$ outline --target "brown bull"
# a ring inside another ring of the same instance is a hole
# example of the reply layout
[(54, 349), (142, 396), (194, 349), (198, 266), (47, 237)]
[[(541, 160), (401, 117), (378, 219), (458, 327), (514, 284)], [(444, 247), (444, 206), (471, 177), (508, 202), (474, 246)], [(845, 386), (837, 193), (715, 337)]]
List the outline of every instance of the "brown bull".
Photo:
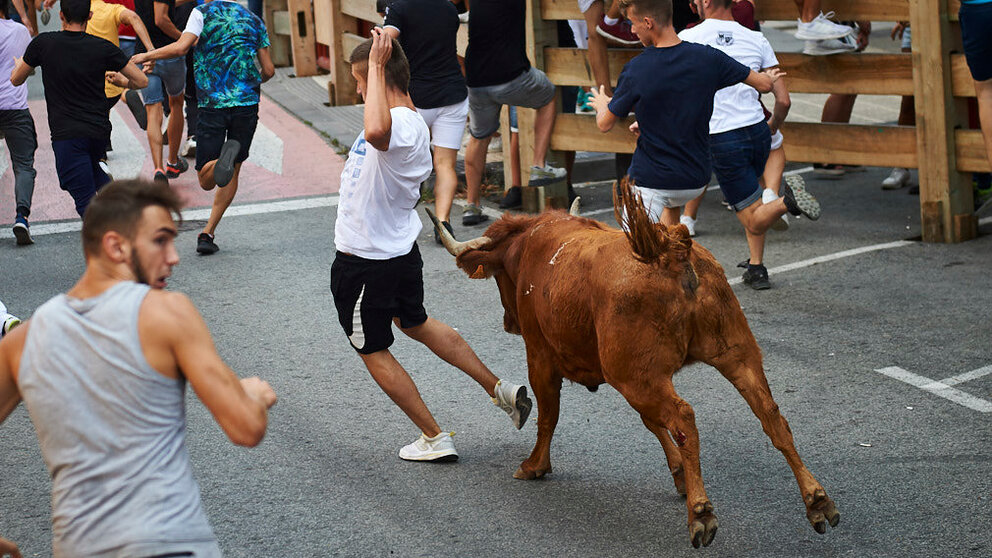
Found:
[(624, 186), (617, 207), (623, 207), (626, 232), (560, 210), (533, 216), (507, 214), (490, 226), (483, 237), (460, 243), (439, 226), (447, 250), (457, 257), (456, 264), (473, 278), (495, 277), (504, 309), (504, 329), (524, 337), (530, 382), (539, 406), (537, 445), (513, 476), (520, 479), (537, 479), (551, 472), (549, 449), (558, 418), (562, 378), (594, 388), (605, 382), (620, 392), (661, 442), (677, 491), (687, 497), (689, 536), (694, 547), (709, 545), (719, 527), (701, 477), (698, 436), (692, 407), (677, 395), (671, 378), (683, 366), (698, 361), (711, 365), (727, 378), (746, 400), (776, 448), (783, 453), (798, 482), (809, 520), (818, 534), (838, 524), (839, 513), (821, 485), (805, 467), (796, 451), (790, 429), (772, 397), (763, 369), (761, 352), (721, 267), (706, 249), (692, 243), (684, 226), (668, 228), (650, 223), (639, 200)]

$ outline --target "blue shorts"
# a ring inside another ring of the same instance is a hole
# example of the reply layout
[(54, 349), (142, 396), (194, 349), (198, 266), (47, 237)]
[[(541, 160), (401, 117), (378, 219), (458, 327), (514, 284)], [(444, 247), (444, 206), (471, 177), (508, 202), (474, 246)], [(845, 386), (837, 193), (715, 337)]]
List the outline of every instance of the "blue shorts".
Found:
[(758, 179), (763, 173), (769, 154), (771, 142), (770, 130), (765, 120), (752, 125), (721, 133), (710, 135), (710, 147), (713, 169), (725, 198), (734, 211), (741, 211), (762, 198), (762, 191)]
[(247, 159), (258, 121), (258, 105), (253, 105), (224, 108), (217, 108), (199, 107), (196, 128), (196, 162), (195, 169), (199, 171), (207, 163), (218, 158), (224, 142), (229, 139), (237, 140), (241, 146), (235, 162), (240, 163)]
[(186, 68), (186, 60), (185, 56), (164, 60), (156, 61), (152, 73), (148, 75), (148, 86), (140, 91), (145, 105), (154, 105), (162, 102), (167, 97), (183, 96), (185, 92)]
[(992, 2), (979, 4), (973, 4), (961, 3), (959, 14), (962, 40), (965, 56), (974, 81), (984, 81), (992, 79)]

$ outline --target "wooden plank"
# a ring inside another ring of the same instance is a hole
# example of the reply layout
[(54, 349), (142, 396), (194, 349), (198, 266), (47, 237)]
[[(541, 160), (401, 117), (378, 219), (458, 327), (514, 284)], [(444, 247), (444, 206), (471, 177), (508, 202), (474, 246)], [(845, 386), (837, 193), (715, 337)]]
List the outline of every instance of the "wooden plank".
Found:
[[(907, 0), (872, 0), (867, 2), (863, 0), (822, 0), (822, 12), (835, 11), (837, 19), (889, 21), (904, 21), (910, 19)], [(759, 0), (756, 4), (757, 20), (798, 20), (798, 10), (793, 0)], [(542, 18), (546, 20), (584, 19), (575, 0), (543, 0), (541, 7)]]
[(383, 23), (383, 18), (375, 10), (376, 1), (371, 0), (340, 0), (340, 12), (345, 15), (379, 24)]
[(610, 132), (604, 133), (600, 132), (595, 123), (595, 117), (591, 115), (569, 114), (558, 114), (552, 134), (551, 143), (551, 148), (555, 150), (568, 151), (584, 151), (614, 153), (633, 153), (635, 145), (635, 137), (628, 131), (628, 126), (634, 121), (634, 117), (629, 117), (624, 121), (618, 122)]
[(954, 97), (976, 97), (976, 92), (974, 86), (974, 81), (964, 55), (962, 54), (951, 54), (951, 86)]
[(356, 34), (347, 32), (341, 34), (341, 39), (343, 59), (346, 63), (350, 60), (350, 56), (353, 50), (360, 44), (366, 40), (366, 39)]
[[(290, 66), (290, 29), (288, 23), (287, 0), (271, 0), (264, 4), (263, 14), (270, 41), (270, 55), (275, 66), (281, 67)], [(286, 21), (283, 26), (281, 20)]]
[(923, 240), (927, 242), (960, 242), (969, 238), (956, 235), (966, 229), (953, 226), (954, 216), (972, 212), (972, 189), (961, 173), (957, 171), (955, 137), (951, 132), (957, 123), (951, 85), (950, 36), (946, 0), (910, 0), (910, 19), (913, 31), (912, 55), (914, 64), (915, 102), (917, 131), (917, 149), (919, 153), (919, 177)]
[(318, 71), (316, 56), (316, 43), (314, 33), (313, 10), (312, 5), (309, 0), (288, 0), (288, 9), (290, 16), (291, 38), (290, 36), (293, 58), (293, 65), (296, 76), (300, 77), (316, 75)]
[(955, 140), (955, 147), (957, 170), (963, 172), (992, 172), (992, 166), (989, 161), (985, 150), (985, 146), (981, 132), (977, 130), (955, 130), (954, 134)]
[(289, 37), (292, 33), (291, 25), (288, 11), (278, 11), (272, 13), (272, 18), (273, 24), (270, 28), (274, 34)]
[(947, 5), (947, 11), (950, 21), (959, 21), (958, 14), (961, 4), (960, 0), (948, 0)]
[[(595, 82), (585, 49), (565, 48), (546, 48), (544, 52), (545, 64), (545, 72), (555, 85), (583, 86), (594, 86)], [(630, 60), (642, 52), (642, 49), (608, 49), (608, 58), (611, 83), (615, 83), (624, 65)]]
[(908, 54), (841, 54), (830, 56), (809, 56), (798, 53), (776, 53), (781, 69), (788, 74), (785, 78), (790, 93), (828, 93), (851, 94), (892, 95), (914, 95), (914, 86), (912, 72), (912, 57)]
[(329, 45), (333, 39), (333, 35), (331, 27), (331, 4), (330, 0), (313, 0), (313, 12), (316, 42), (325, 45)]
[(354, 17), (342, 13), (342, 3), (348, 0), (330, 0), (330, 25), (332, 32), (332, 41), (328, 44), (330, 67), (333, 85), (334, 105), (341, 105), (357, 104), (360, 100), (356, 88), (356, 84), (351, 72), (351, 67), (346, 61), (352, 50), (345, 51), (345, 42), (344, 38), (346, 34), (354, 34), (358, 29), (358, 23)]

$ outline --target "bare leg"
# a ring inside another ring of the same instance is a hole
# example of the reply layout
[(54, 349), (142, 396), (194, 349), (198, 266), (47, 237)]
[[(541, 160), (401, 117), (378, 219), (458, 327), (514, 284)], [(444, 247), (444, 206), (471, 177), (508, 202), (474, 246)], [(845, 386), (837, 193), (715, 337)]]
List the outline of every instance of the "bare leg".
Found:
[[(485, 366), (468, 344), (453, 328), (433, 318), (429, 318), (422, 324), (411, 328), (401, 329), (404, 334), (428, 347), (435, 354), (446, 362), (460, 369), (482, 386), (490, 397), (495, 397), (494, 388), (499, 379)], [(399, 323), (395, 320), (398, 327)]]
[(786, 161), (784, 147), (778, 147), (780, 148), (770, 151), (763, 175), (759, 180), (763, 188), (771, 190), (777, 194), (779, 193)]
[(506, 190), (513, 186), (521, 186), (522, 182), (520, 166), (519, 137), (519, 132), (511, 132), (510, 137), (510, 154), (511, 176), (512, 184), (505, 187)]
[(481, 183), (485, 168), (487, 151), (490, 139), (490, 137), (479, 139), (471, 137), (466, 147), (465, 158), (465, 162), (467, 189), (467, 202), (474, 204), (479, 204), (481, 196)]
[(537, 109), (535, 117), (535, 132), (533, 158), (532, 164), (538, 166), (542, 167), (546, 165), (546, 157), (550, 142), (551, 134), (556, 116), (556, 111), (555, 100)]
[[(210, 216), (205, 227), (202, 232), (209, 234), (213, 234), (223, 215), (234, 199), (238, 186), (241, 163), (237, 163), (235, 166), (234, 174), (230, 182), (227, 186), (217, 189), (212, 207)], [(212, 165), (210, 180), (213, 180), (212, 175)]]
[(745, 231), (747, 242), (749, 249), (749, 263), (753, 265), (760, 265), (763, 261), (763, 254), (765, 243), (765, 234), (755, 235), (748, 231)]
[(435, 211), (440, 221), (449, 221), (452, 203), (457, 187), (457, 175), (455, 169), (455, 164), (457, 157), (457, 150), (438, 146), (434, 146), (434, 164), (436, 175), (435, 190)]
[[(596, 27), (603, 13), (604, 6), (602, 1), (595, 1), (583, 15), (588, 29), (588, 49), (586, 55), (597, 87), (605, 86), (607, 95), (612, 95), (608, 58), (607, 43), (605, 38), (596, 31)], [(617, 14), (610, 17), (619, 18), (619, 10), (614, 4), (610, 10), (616, 9)]]
[(619, 0), (612, 0), (611, 6), (607, 12), (606, 16), (616, 19), (622, 17), (621, 10), (619, 4)]
[(174, 97), (169, 97), (170, 113), (167, 131), (169, 142), (169, 153), (168, 162), (173, 163), (178, 163), (178, 154), (183, 138), (184, 119), (183, 112), (184, 96), (181, 94)]
[(683, 214), (695, 220), (703, 198), (705, 196), (706, 190), (696, 198), (687, 203), (684, 208)]
[(154, 168), (164, 170), (162, 136), (163, 109), (161, 103), (157, 103), (150, 105), (145, 105), (147, 116), (147, 128), (146, 133)]
[(811, 22), (821, 11), (821, 0), (794, 0), (799, 10), (801, 20), (806, 23)]
[(979, 82), (975, 82), (976, 95), (978, 103), (980, 123), (985, 143), (988, 161), (992, 162), (992, 79)]
[(764, 204), (759, 200), (743, 210), (737, 212), (737, 217), (748, 233), (752, 235), (761, 236), (767, 231), (773, 222), (787, 212), (784, 199), (780, 197), (774, 201), (768, 204)]
[(845, 94), (831, 94), (825, 102), (821, 116), (821, 122), (830, 123), (849, 123), (857, 95)]
[(681, 207), (665, 207), (662, 211), (660, 222), (667, 226), (674, 226), (679, 224), (679, 220), (681, 213)]
[(437, 436), (441, 431), (434, 418), (423, 401), (415, 384), (410, 376), (388, 350), (384, 350), (368, 355), (360, 355), (373, 378), (380, 387), (427, 437)]

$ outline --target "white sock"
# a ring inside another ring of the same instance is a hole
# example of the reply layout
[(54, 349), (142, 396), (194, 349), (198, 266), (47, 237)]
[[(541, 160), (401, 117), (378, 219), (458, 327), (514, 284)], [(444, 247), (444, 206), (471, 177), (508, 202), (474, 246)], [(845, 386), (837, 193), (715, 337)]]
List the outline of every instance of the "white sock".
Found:
[(779, 197), (772, 189), (764, 188), (762, 195), (762, 200), (763, 204), (767, 204), (772, 202)]
[(604, 23), (607, 25), (616, 25), (621, 20), (618, 18), (612, 18), (608, 16), (604, 16)]

